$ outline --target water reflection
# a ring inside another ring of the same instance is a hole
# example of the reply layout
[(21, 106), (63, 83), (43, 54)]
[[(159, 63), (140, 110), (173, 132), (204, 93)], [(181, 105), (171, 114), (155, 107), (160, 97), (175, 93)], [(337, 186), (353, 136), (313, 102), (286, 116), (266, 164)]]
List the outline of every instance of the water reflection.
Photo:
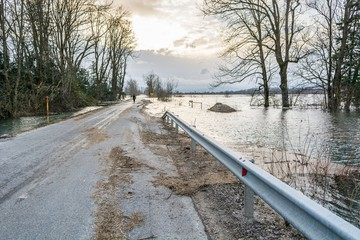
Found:
[[(307, 163), (294, 167), (294, 163), (287, 163), (288, 159), (282, 159), (283, 155), (275, 159), (280, 164), (286, 164), (280, 172), (295, 171), (288, 175), (284, 180), (294, 187), (303, 191), (315, 200), (329, 208), (356, 226), (360, 226), (360, 175), (355, 171), (350, 171), (352, 166), (356, 165), (360, 167), (360, 116), (358, 112), (350, 113), (331, 113), (319, 110), (309, 109), (295, 109), (290, 110), (272, 109), (258, 109), (250, 108), (246, 110), (246, 118), (241, 117), (240, 122), (246, 122), (246, 124), (238, 125), (240, 133), (246, 133), (246, 141), (248, 145), (255, 144), (258, 146), (274, 149), (281, 149), (296, 154), (301, 157), (295, 157), (296, 162), (307, 161), (311, 158), (305, 158), (302, 156), (310, 156), (331, 162), (351, 166), (338, 175), (323, 173), (309, 174), (311, 164)], [(308, 170), (299, 170), (303, 167)], [(252, 121), (246, 121), (246, 119), (252, 119)], [(244, 135), (240, 138), (244, 139)], [(319, 178), (323, 178), (320, 182)]]
[[(273, 148), (285, 148), (289, 150), (293, 150), (302, 149), (310, 140), (315, 144), (327, 145), (330, 150), (330, 156), (333, 162), (344, 163), (344, 162), (353, 164), (360, 165), (360, 117), (359, 113), (345, 113), (333, 114), (319, 110), (307, 109), (309, 110), (298, 109), (288, 110), (284, 111), (280, 109), (248, 109), (245, 113), (241, 114), (247, 116), (240, 116), (238, 130), (243, 134), (237, 138), (241, 141), (245, 141), (249, 144), (256, 144)], [(320, 150), (315, 145), (313, 150)]]
[(0, 136), (5, 134), (9, 134), (10, 135), (31, 130), (48, 124), (54, 123), (66, 118), (70, 117), (73, 113), (62, 113), (64, 114), (60, 114), (48, 116), (43, 116), (23, 117), (15, 119), (0, 119)]
[[(262, 161), (266, 169), (273, 159), (286, 168), (279, 171), (285, 175), (296, 167), (296, 171), (281, 179), (288, 182), (292, 186), (300, 190), (318, 202), (332, 210), (355, 225), (360, 226), (360, 176), (355, 172), (327, 173), (328, 164), (336, 162), (343, 165), (360, 166), (360, 112), (332, 113), (317, 109), (295, 107), (286, 111), (279, 108), (266, 108), (249, 106), (250, 97), (242, 96), (235, 96), (230, 98), (219, 98), (215, 100), (231, 106), (238, 106), (239, 112), (228, 114), (219, 114), (211, 112), (191, 112), (187, 108), (180, 116), (189, 122), (193, 121), (195, 115), (200, 129), (206, 129), (210, 135), (220, 142), (239, 152), (254, 158), (262, 158), (258, 163)], [(295, 161), (288, 159), (283, 159), (282, 150), (295, 154)], [(310, 158), (324, 160), (324, 162), (311, 164), (307, 163)], [(207, 101), (210, 108), (214, 103), (211, 98), (207, 99), (202, 99), (204, 106)], [(273, 151), (278, 151), (279, 155), (274, 158)]]

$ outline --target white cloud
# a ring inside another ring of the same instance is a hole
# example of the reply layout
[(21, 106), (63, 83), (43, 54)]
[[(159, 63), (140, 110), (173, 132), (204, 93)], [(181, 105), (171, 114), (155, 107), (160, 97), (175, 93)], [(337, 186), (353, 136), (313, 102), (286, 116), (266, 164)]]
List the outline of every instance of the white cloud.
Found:
[[(128, 74), (127, 78), (132, 78), (137, 80), (140, 86), (145, 87), (143, 76), (151, 71), (158, 75), (163, 80), (173, 79), (178, 82), (178, 91), (210, 91), (210, 83), (214, 82), (213, 77), (217, 71), (217, 67), (218, 57), (223, 50), (221, 38), (221, 31), (222, 27), (217, 19), (213, 17), (204, 17), (198, 6), (203, 0), (123, 0), (122, 4), (131, 12), (133, 27), (137, 41), (137, 50), (139, 53), (139, 57), (131, 61), (128, 66)], [(237, 86), (229, 86), (230, 90)]]
[(186, 56), (197, 57), (205, 55), (214, 57), (218, 55), (221, 50), (221, 39), (219, 31), (219, 23), (213, 18), (204, 18), (198, 6), (201, 2), (200, 0), (196, 1), (192, 0), (180, 0), (176, 1), (162, 0), (140, 1), (142, 0), (126, 0), (121, 3), (131, 12), (132, 16), (133, 27), (137, 41), (137, 50), (151, 50), (168, 49), (168, 53), (179, 56)]
[(214, 58), (209, 58), (197, 59), (189, 57), (181, 57), (177, 56), (160, 54), (157, 51), (140, 51), (137, 53), (138, 57), (129, 61), (128, 68), (128, 74), (127, 79), (131, 78), (136, 80), (143, 91), (145, 88), (144, 76), (152, 72), (158, 75), (162, 81), (173, 80), (179, 84), (176, 90), (184, 92), (189, 92), (196, 91), (198, 92), (205, 91), (238, 90), (244, 88), (255, 87), (247, 82), (240, 84), (228, 85), (220, 88), (212, 89), (210, 85), (214, 80), (213, 77), (218, 70), (218, 59)]
[[(216, 59), (196, 59), (188, 57), (179, 57), (168, 54), (168, 55), (154, 51), (140, 51), (137, 58), (130, 60), (128, 67), (129, 78), (132, 78), (138, 81), (139, 85), (144, 86), (143, 76), (151, 72), (157, 74), (163, 80), (173, 79), (179, 83), (179, 90), (184, 91), (193, 91), (194, 81), (204, 89), (208, 89), (213, 80), (212, 77), (217, 69)], [(207, 69), (207, 74), (202, 73), (203, 69)]]

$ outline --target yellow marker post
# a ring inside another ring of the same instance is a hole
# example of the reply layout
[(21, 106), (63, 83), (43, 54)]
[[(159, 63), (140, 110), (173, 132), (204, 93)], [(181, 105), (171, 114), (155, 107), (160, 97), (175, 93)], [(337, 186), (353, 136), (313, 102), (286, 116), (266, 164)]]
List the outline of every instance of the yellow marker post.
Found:
[(46, 107), (47, 121), (49, 124), (49, 97), (47, 96), (45, 97), (46, 101)]

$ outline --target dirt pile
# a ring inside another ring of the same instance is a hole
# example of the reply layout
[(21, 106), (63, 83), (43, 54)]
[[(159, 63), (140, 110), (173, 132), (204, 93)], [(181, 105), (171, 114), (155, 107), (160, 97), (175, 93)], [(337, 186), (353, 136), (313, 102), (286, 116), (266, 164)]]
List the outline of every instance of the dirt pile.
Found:
[(233, 108), (225, 104), (220, 103), (216, 103), (213, 107), (209, 108), (208, 110), (215, 112), (219, 112), (226, 113), (236, 112), (237, 111)]

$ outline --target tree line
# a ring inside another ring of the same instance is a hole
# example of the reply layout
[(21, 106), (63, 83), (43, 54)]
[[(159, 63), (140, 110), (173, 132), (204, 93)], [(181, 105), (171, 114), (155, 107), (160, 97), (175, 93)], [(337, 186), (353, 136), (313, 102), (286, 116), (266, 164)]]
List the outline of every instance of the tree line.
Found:
[(259, 88), (264, 94), (264, 106), (269, 107), (269, 92), (271, 81), (278, 71), (282, 98), (282, 106), (285, 108), (290, 106), (288, 85), (291, 80), (289, 76), (289, 66), (292, 65), (296, 69), (293, 77), (301, 78), (304, 85), (322, 89), (325, 96), (324, 100), (327, 108), (333, 111), (337, 111), (341, 109), (350, 110), (351, 106), (360, 108), (360, 2), (356, 0), (282, 0), (203, 0), (202, 11), (207, 16), (217, 16), (226, 24), (227, 28), (224, 41), (227, 45), (226, 51), (222, 54), (227, 63), (220, 67), (220, 72), (212, 86), (237, 83), (247, 79), (251, 79), (259, 84)]
[(128, 12), (123, 8), (93, 0), (0, 0), (0, 34), (1, 38), (0, 49), (0, 117), (15, 117), (29, 113), (33, 114), (44, 112), (45, 96), (49, 96), (52, 111), (62, 111), (77, 108), (103, 100), (113, 100), (120, 96), (123, 91), (128, 58), (134, 56), (135, 40)]
[(150, 97), (157, 97), (159, 100), (164, 101), (169, 101), (174, 93), (178, 85), (178, 83), (173, 80), (168, 80), (167, 82), (163, 82), (158, 75), (152, 72), (149, 73), (143, 77), (146, 84), (146, 88), (144, 92), (146, 94)]

